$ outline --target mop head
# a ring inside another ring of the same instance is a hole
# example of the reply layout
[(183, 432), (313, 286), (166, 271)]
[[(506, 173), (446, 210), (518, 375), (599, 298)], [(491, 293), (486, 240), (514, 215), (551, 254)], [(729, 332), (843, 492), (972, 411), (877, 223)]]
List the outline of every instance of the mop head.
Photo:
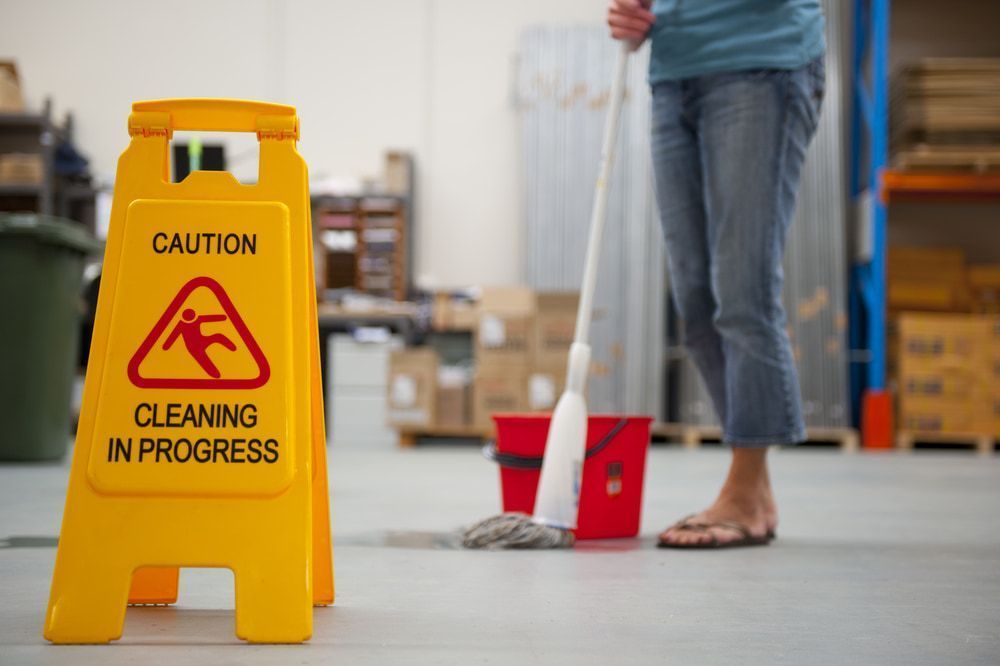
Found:
[(504, 549), (544, 549), (571, 548), (576, 540), (571, 531), (534, 523), (530, 515), (518, 512), (508, 512), (485, 519), (468, 528), (463, 535), (462, 545), (466, 548), (495, 550)]

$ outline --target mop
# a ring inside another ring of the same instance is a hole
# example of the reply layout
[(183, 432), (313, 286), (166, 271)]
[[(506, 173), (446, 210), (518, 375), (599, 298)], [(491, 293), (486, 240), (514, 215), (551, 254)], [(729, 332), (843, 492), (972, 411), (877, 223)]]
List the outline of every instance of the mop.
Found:
[(598, 178), (596, 182), (586, 257), (574, 338), (570, 351), (565, 388), (552, 414), (533, 515), (510, 512), (488, 518), (468, 528), (463, 535), (463, 547), (476, 549), (533, 549), (568, 548), (574, 544), (583, 462), (585, 455), (588, 416), (584, 394), (591, 352), (588, 342), (600, 250), (607, 209), (609, 179), (613, 162), (629, 54), (632, 49), (628, 42), (623, 41), (617, 58), (605, 125)]

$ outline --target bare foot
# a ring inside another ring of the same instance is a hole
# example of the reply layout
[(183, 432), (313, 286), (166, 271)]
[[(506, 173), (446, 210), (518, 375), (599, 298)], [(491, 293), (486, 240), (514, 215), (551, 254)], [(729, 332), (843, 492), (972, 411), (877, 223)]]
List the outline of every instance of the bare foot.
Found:
[(690, 518), (666, 529), (659, 537), (661, 543), (674, 546), (691, 546), (715, 544), (723, 545), (746, 537), (738, 529), (722, 526), (699, 528), (683, 527), (682, 524), (733, 522), (744, 526), (753, 537), (762, 537), (774, 534), (777, 526), (777, 510), (770, 483), (766, 461), (767, 448), (733, 448), (733, 457), (728, 476), (716, 500), (709, 508)]

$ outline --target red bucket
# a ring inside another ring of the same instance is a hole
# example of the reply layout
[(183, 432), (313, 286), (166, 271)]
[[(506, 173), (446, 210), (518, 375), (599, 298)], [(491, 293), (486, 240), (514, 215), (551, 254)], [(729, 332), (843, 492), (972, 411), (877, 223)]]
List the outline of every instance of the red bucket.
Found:
[[(587, 457), (584, 464), (578, 516), (577, 539), (630, 538), (639, 534), (644, 476), (652, 418), (643, 416), (589, 416), (587, 438)], [(498, 414), (493, 417), (497, 427), (497, 444), (487, 448), (487, 456), (499, 463), (503, 510), (532, 514), (550, 421), (551, 414)]]

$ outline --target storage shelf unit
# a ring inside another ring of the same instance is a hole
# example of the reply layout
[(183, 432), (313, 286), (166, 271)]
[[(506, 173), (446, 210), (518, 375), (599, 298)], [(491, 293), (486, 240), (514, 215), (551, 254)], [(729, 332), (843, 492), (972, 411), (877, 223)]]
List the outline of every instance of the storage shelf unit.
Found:
[(1000, 201), (1000, 173), (970, 174), (947, 172), (927, 172), (911, 173), (890, 170), (885, 172), (882, 179), (882, 198), (887, 204), (894, 201), (907, 200), (959, 201), (963, 202), (980, 200), (989, 201)]
[[(399, 301), (406, 300), (409, 290), (409, 256), (410, 230), (407, 197), (385, 195), (349, 197), (317, 196), (312, 200), (316, 242), (320, 252), (317, 258), (320, 274), (317, 280), (322, 289), (350, 289)], [(352, 242), (334, 247), (323, 238), (327, 234), (349, 234)]]
[(67, 114), (65, 121), (60, 125), (52, 121), (51, 101), (47, 99), (41, 113), (0, 113), (0, 153), (24, 153), (39, 154), (42, 159), (43, 172), (41, 181), (37, 183), (0, 183), (0, 210), (15, 211), (32, 211), (40, 213), (57, 215), (78, 221), (94, 231), (95, 200), (96, 192), (89, 184), (67, 180), (55, 174), (55, 152), (61, 141), (72, 142), (73, 124), (71, 115)]
[(382, 197), (360, 199), (358, 213), (358, 246), (356, 270), (356, 286), (363, 292), (392, 298), (398, 301), (404, 300), (407, 294), (406, 273), (406, 247), (407, 237), (405, 203), (398, 198)]
[[(971, 203), (1000, 201), (1000, 173), (908, 172), (889, 169), (889, 116), (890, 0), (853, 0), (854, 15), (852, 72), (853, 92), (850, 190), (857, 203), (865, 238), (859, 239), (858, 245), (867, 249), (867, 256), (856, 261), (851, 273), (850, 308), (850, 345), (854, 351), (851, 371), (852, 397), (856, 413), (860, 421), (863, 446), (870, 448), (891, 448), (894, 444), (892, 399), (887, 390), (887, 284), (888, 208), (891, 203), (901, 201), (922, 201)], [(944, 9), (942, 20), (948, 20), (949, 9)]]
[(42, 190), (42, 185), (26, 184), (12, 184), (0, 183), (0, 196), (13, 196), (38, 197)]

